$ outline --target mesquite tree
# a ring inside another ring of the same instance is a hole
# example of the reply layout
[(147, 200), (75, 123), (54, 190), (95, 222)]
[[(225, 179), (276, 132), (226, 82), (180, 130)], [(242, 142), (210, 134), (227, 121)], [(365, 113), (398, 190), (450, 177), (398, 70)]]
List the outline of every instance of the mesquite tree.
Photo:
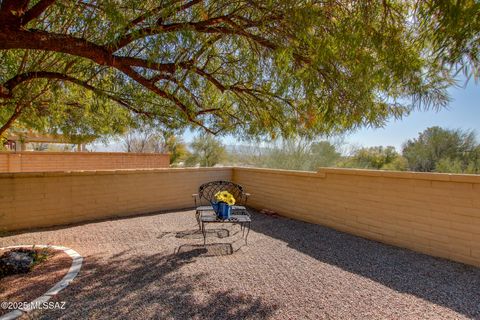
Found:
[[(174, 128), (200, 127), (211, 133), (223, 132), (249, 136), (269, 136), (297, 134), (310, 135), (343, 131), (366, 125), (380, 126), (390, 117), (401, 117), (416, 107), (441, 107), (449, 101), (445, 89), (452, 84), (451, 67), (463, 67), (468, 74), (478, 76), (478, 4), (474, 1), (415, 1), (389, 0), (385, 1), (225, 0), (96, 0), (2, 0), (0, 10), (0, 134), (16, 122), (29, 127), (56, 129), (60, 131), (83, 134), (120, 132), (138, 121), (150, 121)], [(461, 20), (466, 13), (471, 20)]]

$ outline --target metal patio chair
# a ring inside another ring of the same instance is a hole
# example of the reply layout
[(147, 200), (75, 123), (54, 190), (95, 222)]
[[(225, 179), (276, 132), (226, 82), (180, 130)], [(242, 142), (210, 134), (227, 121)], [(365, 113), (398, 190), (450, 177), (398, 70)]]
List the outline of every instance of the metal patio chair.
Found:
[(214, 214), (214, 210), (211, 204), (215, 199), (215, 194), (220, 191), (227, 191), (231, 193), (236, 200), (236, 204), (232, 208), (232, 214), (244, 214), (249, 215), (249, 214), (245, 207), (250, 194), (245, 192), (242, 186), (232, 182), (220, 180), (218, 181), (212, 181), (201, 185), (198, 190), (198, 193), (191, 195), (193, 196), (196, 209), (196, 219), (200, 229), (201, 228), (200, 217), (202, 214), (210, 212)]

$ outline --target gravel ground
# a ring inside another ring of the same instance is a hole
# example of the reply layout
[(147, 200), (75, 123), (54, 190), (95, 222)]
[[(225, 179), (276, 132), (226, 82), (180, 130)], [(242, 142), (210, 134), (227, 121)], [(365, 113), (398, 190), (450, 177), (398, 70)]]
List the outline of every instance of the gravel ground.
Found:
[(239, 226), (210, 224), (206, 248), (202, 247), (203, 239), (196, 231), (196, 224), (193, 211), (181, 211), (36, 231), (0, 238), (0, 246), (29, 243), (62, 245), (72, 248), (86, 258), (79, 276), (53, 300), (66, 302), (67, 310), (49, 310), (35, 316), (45, 319), (241, 319), (247, 318), (264, 319), (480, 319), (480, 269), (381, 244), (312, 224), (254, 213), (248, 247), (242, 242)]

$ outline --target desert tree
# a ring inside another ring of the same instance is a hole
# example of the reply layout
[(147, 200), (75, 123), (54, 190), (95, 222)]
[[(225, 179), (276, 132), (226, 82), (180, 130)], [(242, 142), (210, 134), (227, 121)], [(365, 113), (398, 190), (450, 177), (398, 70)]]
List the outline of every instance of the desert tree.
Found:
[[(478, 77), (478, 1), (444, 1), (368, 0), (364, 1), (244, 0), (166, 0), (160, 1), (114, 0), (0, 0), (0, 106), (1, 133), (17, 122), (42, 128), (53, 126), (60, 131), (107, 133), (124, 131), (131, 121), (156, 121), (176, 128), (195, 127), (213, 133), (230, 133), (247, 136), (309, 135), (340, 132), (367, 125), (380, 126), (391, 117), (402, 117), (415, 107), (442, 107), (448, 102), (447, 87), (453, 84), (451, 68), (456, 67)], [(461, 14), (466, 14), (471, 20), (463, 22)]]
[(458, 129), (450, 129), (438, 127), (430, 127), (419, 133), (417, 137), (406, 141), (403, 146), (403, 156), (407, 159), (410, 170), (429, 172), (433, 171), (444, 172), (456, 172), (479, 173), (479, 168), (480, 148), (474, 131)]
[(126, 133), (119, 137), (123, 152), (150, 153), (168, 153), (170, 156), (170, 165), (176, 165), (188, 156), (187, 146), (179, 132), (174, 132), (163, 128), (159, 125), (154, 126), (146, 126), (134, 129), (130, 129)]
[(226, 155), (225, 147), (221, 141), (211, 134), (207, 133), (202, 133), (194, 138), (190, 145), (191, 152), (185, 161), (185, 166), (191, 166), (212, 167), (221, 162), (225, 159)]
[(407, 160), (400, 155), (393, 146), (377, 146), (373, 147), (367, 147), (353, 148), (350, 155), (346, 156), (343, 160), (338, 163), (338, 167), (359, 168), (363, 169), (390, 170), (403, 171), (407, 169)]

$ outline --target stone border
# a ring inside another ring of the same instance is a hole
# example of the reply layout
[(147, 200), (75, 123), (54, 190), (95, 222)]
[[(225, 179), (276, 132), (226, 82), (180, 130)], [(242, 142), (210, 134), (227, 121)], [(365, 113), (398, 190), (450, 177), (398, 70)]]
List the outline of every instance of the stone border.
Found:
[[(57, 283), (44, 294), (31, 302), (31, 304), (41, 304), (49, 301), (52, 297), (56, 295), (62, 290), (68, 286), (72, 280), (76, 277), (80, 270), (83, 262), (83, 257), (78, 253), (72, 249), (66, 247), (60, 246), (36, 245), (35, 244), (35, 248), (51, 248), (57, 250), (61, 250), (72, 258), (72, 264), (66, 275)], [(18, 309), (20, 310), (15, 310), (4, 315), (0, 316), (0, 320), (10, 320), (15, 319), (35, 309)], [(33, 245), (18, 245), (16, 246), (12, 246), (4, 247), (0, 248), (1, 249), (9, 249), (25, 247), (33, 247)]]

